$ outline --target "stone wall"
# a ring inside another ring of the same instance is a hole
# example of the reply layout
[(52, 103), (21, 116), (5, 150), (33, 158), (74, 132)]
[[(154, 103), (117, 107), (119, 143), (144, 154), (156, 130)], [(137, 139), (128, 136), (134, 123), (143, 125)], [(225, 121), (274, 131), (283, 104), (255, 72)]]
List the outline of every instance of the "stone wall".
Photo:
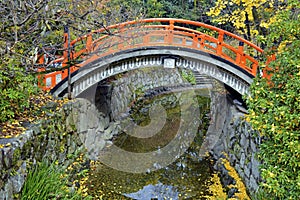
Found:
[(256, 153), (258, 152), (261, 141), (259, 134), (251, 128), (248, 122), (245, 121), (245, 110), (239, 105), (234, 103), (229, 96), (222, 94), (214, 94), (212, 97), (212, 103), (211, 107), (212, 111), (212, 123), (208, 130), (207, 136), (204, 142), (207, 144), (203, 146), (203, 151), (209, 151), (213, 156), (216, 161), (215, 169), (221, 172), (222, 179), (225, 185), (233, 184), (234, 180), (224, 171), (224, 167), (221, 161), (222, 158), (227, 158), (231, 164), (236, 170), (246, 186), (250, 195), (256, 192), (261, 181), (259, 170), (260, 163), (256, 158)]
[(82, 151), (83, 151), (82, 143), (73, 125), (71, 124), (65, 126), (65, 120), (71, 109), (71, 104), (65, 105), (61, 112), (52, 117), (51, 120), (43, 120), (37, 124), (33, 124), (22, 134), (14, 138), (0, 139), (1, 148), (0, 149), (0, 200), (12, 200), (16, 194), (20, 193), (26, 178), (27, 174), (38, 161), (46, 160), (50, 162), (57, 161), (60, 165), (67, 166), (73, 162), (74, 157), (70, 156)]
[(100, 152), (103, 148), (111, 143), (111, 138), (119, 132), (119, 127), (117, 122), (110, 121), (109, 117), (101, 112), (99, 112), (95, 105), (91, 102), (85, 99), (76, 99), (72, 104), (71, 111), (66, 120), (66, 124), (74, 124), (80, 139), (87, 152), (88, 159), (96, 160)]

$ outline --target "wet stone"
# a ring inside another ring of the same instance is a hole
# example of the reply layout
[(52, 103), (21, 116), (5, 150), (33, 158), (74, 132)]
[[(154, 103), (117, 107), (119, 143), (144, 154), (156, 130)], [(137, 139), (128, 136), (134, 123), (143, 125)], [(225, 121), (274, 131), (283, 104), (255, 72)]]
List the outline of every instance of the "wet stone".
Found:
[(10, 179), (9, 181), (8, 179), (8, 181), (5, 186), (4, 189), (5, 190), (3, 194), (5, 195), (3, 195), (5, 200), (9, 200), (10, 198), (13, 194), (13, 184)]
[(257, 147), (255, 143), (254, 143), (252, 139), (250, 142), (251, 151), (253, 152), (257, 152)]
[(4, 148), (3, 150), (4, 154), (3, 161), (4, 161), (4, 165), (5, 165), (7, 169), (11, 168), (12, 162), (13, 153), (13, 149), (11, 148)]
[(75, 152), (76, 148), (76, 143), (75, 142), (71, 142), (68, 148), (68, 152), (69, 154), (73, 154)]
[(3, 169), (4, 165), (3, 167), (3, 163), (4, 161), (3, 162), (4, 152), (3, 151), (0, 147), (0, 169)]
[(261, 143), (261, 137), (257, 136), (256, 138), (255, 136), (255, 143), (256, 145), (260, 145)]
[(251, 173), (252, 175), (255, 179), (259, 179), (260, 177), (260, 173), (259, 169), (260, 163), (257, 159), (255, 159), (254, 153), (251, 158), (252, 168), (252, 169)]
[(229, 160), (231, 161), (232, 165), (236, 165), (235, 164), (237, 160), (237, 158), (235, 154), (229, 154)]
[(79, 133), (79, 137), (82, 143), (85, 143), (86, 139), (86, 131), (84, 132)]
[(246, 148), (247, 147), (249, 142), (247, 138), (243, 132), (241, 135), (240, 143), (241, 147), (245, 147)]
[(229, 147), (229, 148), (233, 148), (233, 147), (237, 140), (235, 136), (234, 136), (230, 138)]
[(21, 190), (25, 181), (25, 178), (26, 164), (24, 161), (18, 170), (16, 175), (12, 177), (11, 178), (12, 183), (13, 185), (14, 193), (19, 193)]
[(235, 144), (233, 150), (238, 160), (239, 159), (240, 159), (241, 148), (239, 144)]
[(0, 138), (0, 144), (6, 144), (11, 143), (17, 140), (15, 139), (17, 138)]
[(241, 165), (237, 164), (234, 166), (234, 167), (238, 174), (242, 177), (244, 176), (244, 172)]
[(240, 165), (243, 166), (244, 166), (246, 157), (244, 152), (243, 154), (242, 152), (240, 160)]
[(249, 162), (244, 168), (244, 172), (246, 177), (249, 178), (251, 169), (251, 163)]
[(94, 143), (95, 141), (95, 135), (96, 135), (93, 129), (88, 129), (86, 136), (85, 145), (87, 147), (88, 147)]
[(258, 185), (256, 180), (251, 174), (250, 179), (250, 186), (253, 191), (256, 191), (258, 189), (259, 185)]
[(234, 197), (235, 193), (239, 192), (238, 191), (238, 189), (236, 188), (231, 188), (231, 190), (230, 188), (228, 192), (227, 195), (228, 193), (228, 198), (230, 198)]
[(40, 131), (40, 127), (36, 126), (32, 127), (31, 129), (33, 133), (34, 136), (35, 134), (35, 136), (39, 134), (40, 134), (41, 130)]

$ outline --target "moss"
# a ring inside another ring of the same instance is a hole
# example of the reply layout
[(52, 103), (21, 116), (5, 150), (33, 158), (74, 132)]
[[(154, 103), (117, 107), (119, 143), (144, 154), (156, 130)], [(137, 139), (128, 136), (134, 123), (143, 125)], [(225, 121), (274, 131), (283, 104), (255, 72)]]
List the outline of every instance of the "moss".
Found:
[(181, 69), (179, 70), (181, 71), (179, 71), (181, 75), (182, 78), (187, 82), (191, 83), (193, 85), (197, 84), (196, 83), (196, 79), (192, 71), (191, 70)]
[(12, 170), (11, 168), (9, 175), (11, 176), (15, 176), (17, 173), (17, 171), (13, 168)]
[(64, 145), (61, 144), (60, 147), (60, 153), (64, 153), (65, 152), (65, 148)]
[(239, 154), (241, 150), (241, 146), (240, 148), (239, 144), (236, 143), (233, 148), (234, 153), (237, 155), (239, 155)]
[(250, 161), (250, 158), (249, 160), (248, 155), (245, 160), (245, 164), (247, 165)]
[(22, 152), (22, 157), (26, 158), (29, 157), (31, 149), (32, 143), (32, 141), (28, 140), (30, 141), (28, 141), (23, 145)]
[[(1, 178), (0, 180), (0, 188), (3, 188), (4, 186), (4, 182)], [(1, 171), (0, 174), (3, 174), (3, 171)]]
[(21, 151), (19, 147), (15, 149), (13, 153), (13, 157), (12, 164), (13, 166), (17, 164), (17, 163), (21, 158)]

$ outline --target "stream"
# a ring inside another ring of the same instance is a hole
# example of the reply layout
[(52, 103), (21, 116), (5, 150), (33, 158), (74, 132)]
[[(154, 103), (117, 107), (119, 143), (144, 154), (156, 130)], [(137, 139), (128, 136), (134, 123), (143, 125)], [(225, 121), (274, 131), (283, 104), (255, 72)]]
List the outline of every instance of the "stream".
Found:
[[(204, 158), (199, 155), (199, 151), (209, 124), (210, 99), (208, 94), (205, 91), (197, 90), (194, 96), (186, 98), (186, 92), (159, 94), (146, 93), (133, 102), (126, 118), (121, 123), (122, 131), (111, 140), (114, 148), (122, 149), (125, 152), (130, 152), (136, 155), (143, 155), (147, 156), (149, 152), (156, 156), (161, 156), (165, 160), (172, 156), (171, 150), (164, 151), (176, 137), (186, 140), (174, 149), (181, 150), (177, 152), (176, 156), (168, 163), (157, 161), (153, 161), (154, 158), (143, 160), (141, 156), (138, 161), (129, 161), (121, 157), (119, 162), (113, 166), (100, 161), (95, 164), (89, 175), (89, 179), (87, 184), (89, 188), (88, 193), (97, 199), (135, 199), (139, 200), (164, 199), (205, 199), (212, 194), (209, 190), (209, 186), (214, 173), (212, 169), (212, 162), (209, 157)], [(162, 122), (162, 127), (155, 130), (155, 134), (147, 133), (151, 135), (134, 135), (128, 134), (129, 125), (135, 124), (143, 128), (159, 127)], [(134, 172), (135, 168), (141, 165), (145, 167), (139, 171)], [(196, 102), (198, 108), (192, 107), (196, 104), (190, 104), (186, 102)], [(185, 131), (181, 134), (178, 130), (183, 127)], [(110, 151), (109, 147), (103, 152)], [(184, 121), (189, 122), (182, 126)], [(152, 120), (155, 116), (158, 120)], [(195, 115), (196, 113), (197, 117), (189, 117)], [(189, 133), (189, 131), (194, 131), (194, 133)], [(191, 142), (187, 141), (192, 138)], [(181, 101), (184, 97), (185, 101)]]

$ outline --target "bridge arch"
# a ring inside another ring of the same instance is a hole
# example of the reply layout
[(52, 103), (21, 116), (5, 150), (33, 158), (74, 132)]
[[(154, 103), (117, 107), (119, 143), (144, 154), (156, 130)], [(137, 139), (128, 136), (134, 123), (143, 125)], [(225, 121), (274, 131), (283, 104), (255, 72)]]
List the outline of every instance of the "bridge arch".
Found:
[[(77, 71), (76, 71), (72, 77), (72, 92), (74, 97), (78, 96), (86, 90), (101, 81), (107, 78), (123, 72), (140, 68), (148, 67), (183, 68), (192, 70), (211, 77), (231, 87), (242, 95), (248, 93), (248, 88), (252, 81), (253, 75), (226, 60), (208, 53), (191, 49), (174, 47), (168, 46), (164, 47), (160, 46), (152, 46), (154, 47), (140, 48), (136, 48), (122, 51), (112, 55), (97, 59), (92, 62), (88, 63)], [(52, 93), (56, 96), (62, 96), (65, 92), (67, 88), (67, 82), (65, 81), (52, 89)]]
[[(67, 85), (65, 81), (69, 73), (66, 68), (69, 63), (77, 62), (78, 64), (69, 68), (72, 73), (73, 96), (77, 96), (97, 82), (115, 74), (121, 73), (123, 68), (128, 65), (127, 71), (135, 68), (151, 66), (150, 61), (155, 58), (158, 66), (167, 67), (166, 63), (169, 62), (176, 67), (186, 67), (212, 77), (228, 85), (241, 94), (248, 93), (248, 87), (258, 72), (259, 63), (257, 59), (264, 51), (250, 42), (238, 36), (224, 30), (203, 23), (188, 20), (167, 18), (152, 18), (126, 22), (109, 26), (89, 33), (70, 42), (66, 32), (64, 38), (65, 42), (63, 55), (59, 58), (46, 64), (49, 66), (63, 66), (63, 70), (43, 75), (42, 80), (43, 84), (39, 84), (43, 89), (47, 90), (51, 89), (54, 95), (61, 96), (65, 92)], [(195, 29), (187, 28), (189, 26)], [(144, 59), (142, 62), (138, 59)], [(72, 62), (68, 61), (72, 58)]]

